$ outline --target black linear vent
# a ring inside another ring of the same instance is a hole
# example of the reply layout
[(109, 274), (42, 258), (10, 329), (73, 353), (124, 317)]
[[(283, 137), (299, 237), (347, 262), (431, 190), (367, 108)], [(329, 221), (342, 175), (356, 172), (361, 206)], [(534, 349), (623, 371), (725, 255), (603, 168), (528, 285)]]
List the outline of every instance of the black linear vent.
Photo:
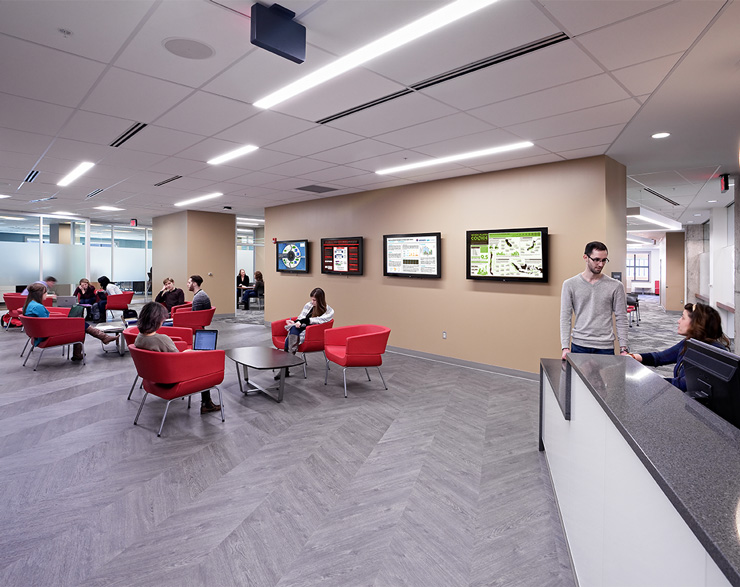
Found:
[(181, 178), (184, 176), (182, 176), (177, 175), (172, 177), (155, 184), (153, 186), (158, 187), (166, 184)]
[(333, 191), (337, 191), (338, 188), (333, 188), (324, 186), (314, 185), (310, 185), (301, 187), (294, 189), (315, 193), (325, 193)]
[(652, 189), (645, 186), (644, 190), (649, 193), (656, 196), (669, 203), (675, 206), (679, 206), (680, 205), (676, 202), (667, 197)]
[(31, 170), (28, 174), (24, 180), (24, 182), (29, 183), (33, 182), (37, 177), (40, 171), (36, 170)]
[(101, 188), (99, 188), (95, 190), (86, 195), (86, 199), (92, 198), (103, 191), (105, 191)]
[(144, 123), (135, 123), (108, 146), (115, 147), (119, 147), (125, 142), (132, 138), (136, 134), (145, 128), (148, 125)]
[(418, 91), (471, 73), (542, 49), (570, 39), (565, 33), (561, 32), (538, 40), (462, 66), (413, 84), (409, 88), (374, 100), (316, 121), (319, 124), (324, 124), (408, 94), (414, 91)]

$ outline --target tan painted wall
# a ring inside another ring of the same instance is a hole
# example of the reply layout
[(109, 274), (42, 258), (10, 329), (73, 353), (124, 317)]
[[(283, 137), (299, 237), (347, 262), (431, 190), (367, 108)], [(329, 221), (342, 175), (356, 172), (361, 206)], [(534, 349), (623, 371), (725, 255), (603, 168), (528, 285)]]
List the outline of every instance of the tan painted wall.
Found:
[(186, 211), (178, 213), (154, 218), (153, 227), (153, 271), (155, 296), (161, 287), (162, 279), (167, 276), (174, 278), (176, 285), (184, 290), (186, 301), (192, 300), (193, 294), (187, 291), (187, 278), (193, 274), (200, 274), (204, 280), (202, 287), (210, 297), (212, 305), (216, 306), (218, 315), (233, 314), (235, 310), (235, 294), (234, 271), (236, 260), (236, 216), (228, 214), (194, 211)]
[[(624, 271), (625, 247), (625, 216), (624, 167), (602, 156), (399, 187), (266, 209), (265, 251), (266, 317), (268, 321), (296, 314), (307, 300), (312, 287), (321, 286), (327, 293), (327, 302), (336, 310), (335, 325), (374, 323), (392, 328), (389, 345), (537, 373), (540, 357), (559, 357), (559, 306), (562, 281), (584, 270), (583, 247), (590, 240), (604, 240), (610, 247), (610, 271)], [(465, 280), (465, 236), (466, 230), (539, 227), (550, 227), (550, 283), (521, 285)], [(442, 235), (442, 280), (424, 280), (382, 277), (382, 234), (441, 231)], [(365, 236), (364, 277), (321, 275), (318, 256), (321, 237)], [(311, 242), (311, 275), (300, 276), (275, 273), (275, 239), (308, 238)]]
[(665, 264), (666, 268), (665, 283), (665, 309), (669, 311), (682, 311), (685, 304), (685, 236), (684, 232), (668, 232), (666, 235), (666, 249)]

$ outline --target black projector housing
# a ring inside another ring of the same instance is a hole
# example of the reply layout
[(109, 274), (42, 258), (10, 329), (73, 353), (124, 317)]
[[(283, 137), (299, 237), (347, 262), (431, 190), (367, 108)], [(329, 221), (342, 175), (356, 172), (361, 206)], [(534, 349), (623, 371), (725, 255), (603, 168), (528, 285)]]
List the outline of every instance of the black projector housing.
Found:
[(251, 6), (251, 43), (266, 50), (299, 64), (305, 62), (306, 32), (305, 27), (294, 21), (295, 13), (276, 3), (269, 7), (256, 3)]

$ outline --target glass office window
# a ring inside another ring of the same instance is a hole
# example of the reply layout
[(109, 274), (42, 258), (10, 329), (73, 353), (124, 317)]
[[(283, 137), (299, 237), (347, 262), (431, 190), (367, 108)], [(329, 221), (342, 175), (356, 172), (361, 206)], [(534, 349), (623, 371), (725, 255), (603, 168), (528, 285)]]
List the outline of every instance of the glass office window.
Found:
[(143, 294), (146, 282), (148, 278), (147, 273), (149, 268), (147, 264), (147, 230), (143, 227), (113, 226), (114, 243), (113, 254), (113, 280), (127, 290), (133, 289), (135, 292)]
[(2, 271), (0, 271), (0, 292), (15, 292), (16, 286), (25, 285), (39, 279), (40, 275), (39, 264), (39, 218), (17, 214), (0, 214), (0, 258), (2, 258)]
[(43, 276), (52, 275), (57, 279), (56, 293), (63, 295), (70, 295), (74, 290), (73, 285), (78, 283), (81, 278), (86, 276), (85, 246), (84, 245), (85, 221), (76, 219), (66, 219), (43, 217), (43, 235), (42, 256)]
[(111, 226), (103, 224), (91, 223), (90, 248), (90, 279), (97, 282), (98, 277), (105, 275), (114, 281), (112, 276), (111, 233)]
[(649, 271), (650, 253), (627, 253), (627, 273), (628, 279), (635, 281), (646, 282), (650, 281)]
[(254, 280), (255, 260), (254, 241), (254, 231), (247, 229), (237, 228), (236, 257), (237, 265), (235, 275), (240, 269), (244, 269), (249, 278), (252, 283)]

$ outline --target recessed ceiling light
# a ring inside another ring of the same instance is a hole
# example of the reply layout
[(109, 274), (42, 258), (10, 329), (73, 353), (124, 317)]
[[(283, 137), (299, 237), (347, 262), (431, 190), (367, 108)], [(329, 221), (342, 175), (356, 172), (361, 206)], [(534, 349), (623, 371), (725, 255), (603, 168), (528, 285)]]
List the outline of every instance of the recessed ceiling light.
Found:
[(76, 168), (61, 180), (57, 185), (63, 187), (68, 185), (95, 165), (94, 163), (90, 162), (84, 162), (79, 164)]
[(460, 19), (495, 2), (497, 0), (458, 0), (352, 52), (307, 75), (254, 103), (255, 107), (267, 109), (342, 74), (375, 58)]
[(709, 200), (706, 202), (711, 203), (717, 203), (717, 200)]
[(690, 220), (686, 223), (694, 223), (694, 221), (692, 220)]
[(0, 219), (10, 220), (14, 220), (18, 221), (22, 220), (26, 220), (26, 218), (22, 217), (2, 216), (0, 216)]
[(651, 134), (652, 138), (657, 139), (666, 138), (670, 136), (670, 133), (666, 132), (659, 132), (652, 135)]
[(701, 215), (700, 213), (696, 213), (695, 212), (694, 217), (700, 217)]
[(237, 217), (237, 224), (249, 223), (253, 222), (258, 223), (264, 223), (264, 219), (259, 218)]
[(183, 206), (198, 202), (215, 198), (219, 197), (223, 195), (223, 193), (213, 193), (183, 201), (174, 204), (176, 207)]
[(121, 208), (110, 206), (96, 206), (98, 207), (94, 207), (94, 209), (106, 211), (119, 211), (126, 210)]
[(10, 198), (11, 197), (10, 195), (0, 194), (0, 199)]
[(532, 142), (526, 141), (482, 150), (433, 159), (396, 167), (383, 169), (374, 172), (380, 175), (391, 174), (412, 169), (421, 168), (431, 166), (473, 158), (515, 150), (534, 146)]
[(64, 211), (57, 211), (52, 213), (53, 215), (64, 216), (79, 216), (77, 215), (79, 214), (70, 212)]
[(257, 150), (259, 147), (252, 145), (247, 145), (221, 155), (206, 162), (212, 165), (217, 165), (227, 161), (238, 157), (253, 151)]

